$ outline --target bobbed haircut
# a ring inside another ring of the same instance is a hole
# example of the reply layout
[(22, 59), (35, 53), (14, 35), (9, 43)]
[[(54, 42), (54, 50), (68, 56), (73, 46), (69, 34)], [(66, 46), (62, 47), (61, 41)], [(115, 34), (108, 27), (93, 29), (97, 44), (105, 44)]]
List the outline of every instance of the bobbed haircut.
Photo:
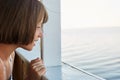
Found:
[(21, 44), (26, 45), (32, 42), (33, 41), (36, 28), (37, 24), (43, 20), (42, 24), (47, 22), (48, 18), (48, 15), (46, 10), (44, 6), (40, 1), (36, 0), (0, 0), (0, 43), (11, 44)]

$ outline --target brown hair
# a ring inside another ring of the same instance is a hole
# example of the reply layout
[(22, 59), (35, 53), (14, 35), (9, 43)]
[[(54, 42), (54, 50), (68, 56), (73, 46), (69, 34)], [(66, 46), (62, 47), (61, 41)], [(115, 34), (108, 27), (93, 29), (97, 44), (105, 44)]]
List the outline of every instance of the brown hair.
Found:
[(40, 1), (36, 0), (0, 0), (0, 43), (13, 44), (28, 44), (32, 42), (34, 37), (34, 35), (36, 28), (37, 24), (42, 20), (43, 20), (43, 23), (47, 22), (48, 19), (48, 15), (44, 6)]

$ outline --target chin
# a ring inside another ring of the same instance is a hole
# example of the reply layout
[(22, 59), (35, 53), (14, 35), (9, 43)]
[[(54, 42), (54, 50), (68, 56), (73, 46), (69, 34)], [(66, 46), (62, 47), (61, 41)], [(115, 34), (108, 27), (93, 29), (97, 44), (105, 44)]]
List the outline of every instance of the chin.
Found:
[(20, 47), (26, 50), (31, 51), (33, 49), (34, 45), (35, 44), (30, 44), (26, 45), (23, 45)]
[(26, 46), (22, 47), (22, 48), (28, 51), (31, 51), (33, 48), (33, 46)]
[(26, 50), (30, 51), (34, 48), (32, 47), (30, 48), (26, 48)]
[(27, 51), (31, 51), (33, 49), (26, 49)]

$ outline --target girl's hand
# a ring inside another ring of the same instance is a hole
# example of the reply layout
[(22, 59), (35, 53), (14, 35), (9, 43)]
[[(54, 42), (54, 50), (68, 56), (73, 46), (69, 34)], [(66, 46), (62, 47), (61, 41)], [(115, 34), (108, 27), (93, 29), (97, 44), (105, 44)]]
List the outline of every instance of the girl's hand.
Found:
[(44, 76), (44, 75), (46, 71), (46, 69), (44, 65), (42, 60), (38, 58), (33, 60), (30, 62), (30, 67), (29, 80), (41, 80), (42, 76)]

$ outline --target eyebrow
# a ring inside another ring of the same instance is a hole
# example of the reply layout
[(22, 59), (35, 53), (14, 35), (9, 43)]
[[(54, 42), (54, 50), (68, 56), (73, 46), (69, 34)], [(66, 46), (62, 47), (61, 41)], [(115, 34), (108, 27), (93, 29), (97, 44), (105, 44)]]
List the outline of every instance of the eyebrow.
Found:
[(37, 26), (37, 27), (42, 28), (43, 28), (43, 23), (40, 23), (42, 24)]

